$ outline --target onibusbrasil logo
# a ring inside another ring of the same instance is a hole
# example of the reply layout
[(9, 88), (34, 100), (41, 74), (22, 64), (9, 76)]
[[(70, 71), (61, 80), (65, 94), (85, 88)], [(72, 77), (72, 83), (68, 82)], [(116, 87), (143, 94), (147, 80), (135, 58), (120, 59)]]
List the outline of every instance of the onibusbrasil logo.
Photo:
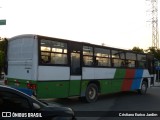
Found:
[(11, 117), (18, 118), (23, 118), (27, 117), (32, 118), (41, 118), (42, 116), (42, 114), (40, 113), (23, 113), (9, 112), (2, 112), (2, 118), (13, 118)]

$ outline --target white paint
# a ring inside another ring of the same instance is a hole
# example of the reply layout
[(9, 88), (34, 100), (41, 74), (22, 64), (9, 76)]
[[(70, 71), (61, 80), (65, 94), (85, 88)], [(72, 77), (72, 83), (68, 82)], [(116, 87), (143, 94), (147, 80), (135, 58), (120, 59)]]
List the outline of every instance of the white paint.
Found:
[(94, 68), (92, 67), (83, 67), (82, 70), (82, 79), (94, 79)]
[(146, 77), (147, 78), (152, 76), (150, 75), (148, 70), (146, 69), (144, 69), (142, 77)]
[[(142, 77), (145, 78), (149, 79), (148, 80), (148, 87), (152, 86), (150, 84), (152, 75), (150, 75), (148, 70), (146, 68), (143, 72), (143, 73)], [(142, 85), (142, 80), (141, 83)]]
[(33, 56), (38, 53), (35, 53), (35, 49), (38, 49), (34, 45), (36, 41), (34, 38), (34, 35), (25, 35), (21, 36), (17, 36), (10, 39), (9, 38), (8, 45), (8, 73), (7, 77), (11, 78), (24, 79), (30, 80), (34, 80), (36, 76), (35, 77), (36, 67), (36, 62), (34, 62), (36, 59), (36, 57), (33, 57)]
[(77, 75), (71, 75), (70, 78), (70, 80), (81, 80), (81, 76)]
[(68, 67), (61, 66), (63, 67), (59, 66), (39, 66), (38, 69), (38, 80), (41, 81), (48, 80), (46, 81), (50, 80), (48, 81), (55, 80), (69, 80), (70, 78), (70, 68)]
[(94, 68), (90, 67), (92, 68), (88, 67), (83, 67), (82, 70), (82, 76), (83, 74), (82, 79), (113, 79), (115, 74), (116, 70), (115, 68)]

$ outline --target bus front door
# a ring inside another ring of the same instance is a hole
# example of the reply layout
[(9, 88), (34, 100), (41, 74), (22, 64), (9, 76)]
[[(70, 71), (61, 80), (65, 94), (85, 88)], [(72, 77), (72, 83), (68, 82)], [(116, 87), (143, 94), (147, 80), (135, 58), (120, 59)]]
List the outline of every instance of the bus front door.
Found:
[(81, 71), (80, 52), (73, 51), (75, 52), (71, 52), (70, 55), (71, 64), (70, 67), (70, 79), (69, 92), (69, 96), (73, 96), (81, 94), (80, 93), (81, 78), (82, 77), (81, 75)]

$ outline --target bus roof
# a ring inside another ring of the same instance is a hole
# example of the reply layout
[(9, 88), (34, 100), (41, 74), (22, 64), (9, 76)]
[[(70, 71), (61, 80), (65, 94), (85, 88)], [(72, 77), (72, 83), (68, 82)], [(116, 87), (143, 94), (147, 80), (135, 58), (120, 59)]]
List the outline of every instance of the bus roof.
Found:
[(48, 38), (52, 40), (52, 39), (55, 40), (55, 39), (61, 41), (71, 42), (75, 42), (80, 44), (89, 45), (97, 47), (106, 48), (117, 50), (126, 51), (136, 53), (142, 54), (146, 54), (150, 55), (152, 54), (145, 53), (141, 53), (130, 50), (118, 48), (108, 46), (98, 45), (86, 42), (83, 42), (71, 40), (60, 38), (53, 37), (40, 35), (32, 34), (21, 34), (23, 35), (18, 35), (11, 38), (8, 40), (13, 40), (21, 38), (34, 38), (32, 39), (41, 38), (45, 38), (43, 39), (47, 38), (46, 39)]

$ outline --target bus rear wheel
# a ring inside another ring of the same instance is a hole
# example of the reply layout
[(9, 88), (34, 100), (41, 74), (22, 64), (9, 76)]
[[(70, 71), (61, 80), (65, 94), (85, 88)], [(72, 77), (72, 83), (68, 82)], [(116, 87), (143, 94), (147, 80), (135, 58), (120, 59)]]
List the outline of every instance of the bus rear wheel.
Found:
[(85, 97), (83, 97), (80, 99), (84, 102), (86, 102), (90, 103), (95, 102), (98, 98), (98, 88), (96, 84), (92, 83), (88, 85), (85, 93)]
[(138, 93), (143, 95), (146, 94), (147, 90), (147, 86), (148, 88), (147, 83), (146, 81), (143, 81), (141, 85), (141, 87), (138, 91)]

